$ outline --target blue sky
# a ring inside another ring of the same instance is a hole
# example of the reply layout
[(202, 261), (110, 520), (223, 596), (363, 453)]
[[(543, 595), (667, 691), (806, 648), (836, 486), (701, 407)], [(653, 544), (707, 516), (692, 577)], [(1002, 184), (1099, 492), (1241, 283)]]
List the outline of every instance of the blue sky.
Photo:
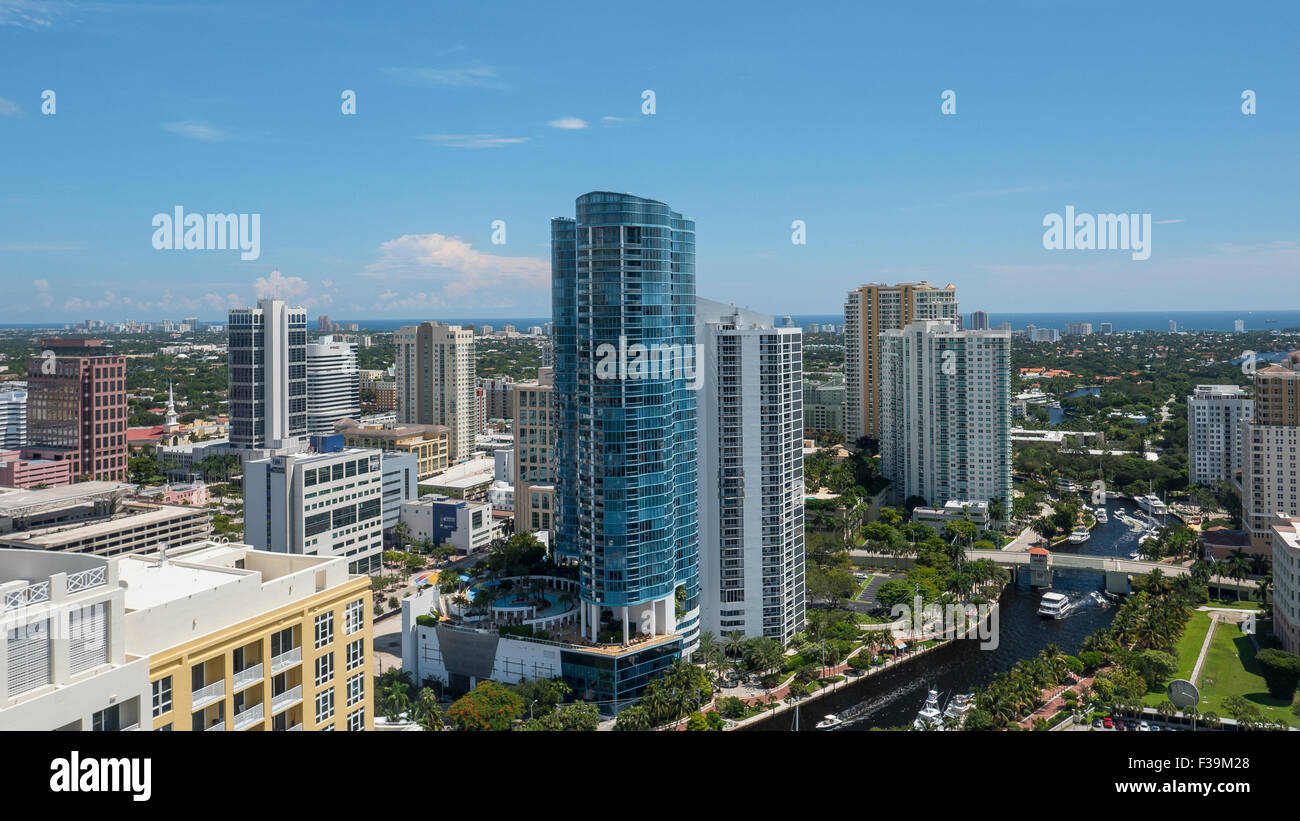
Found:
[[(1281, 308), (1300, 273), (1298, 15), (1290, 4), (1080, 2), (824, 3), (587, 3), (85, 3), (0, 0), (0, 245), (0, 323), (224, 315), (224, 309), (273, 293), (337, 318), (549, 315), (549, 217), (573, 214), (575, 196), (590, 190), (626, 191), (666, 201), (697, 221), (698, 292), (776, 314), (837, 312), (848, 289), (863, 282), (921, 279), (956, 283), (964, 312)], [(260, 214), (261, 256), (246, 262), (237, 251), (155, 251), (151, 220), (178, 205), (187, 211)], [(1152, 258), (1135, 262), (1126, 251), (1045, 250), (1042, 218), (1071, 206), (1085, 213), (1151, 213)], [(807, 244), (790, 243), (792, 220), (806, 222)], [(357, 93), (357, 114), (340, 113), (345, 88)], [(955, 116), (939, 111), (945, 89), (957, 92)], [(1257, 93), (1257, 114), (1240, 111), (1244, 88)], [(56, 114), (40, 113), (45, 89), (56, 91)], [(492, 245), (493, 220), (506, 222), (506, 244)], [(640, 111), (645, 89), (656, 92), (656, 114)]]

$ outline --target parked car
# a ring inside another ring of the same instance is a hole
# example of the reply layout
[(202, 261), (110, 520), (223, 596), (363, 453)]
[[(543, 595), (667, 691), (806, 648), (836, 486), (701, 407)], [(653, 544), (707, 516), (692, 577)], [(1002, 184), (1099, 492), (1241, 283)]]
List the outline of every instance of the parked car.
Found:
[(1107, 717), (1103, 718), (1103, 728), (1109, 729), (1113, 729), (1113, 721), (1111, 717)]
[(1139, 723), (1139, 731), (1149, 731), (1153, 728), (1147, 721), (1144, 720)]

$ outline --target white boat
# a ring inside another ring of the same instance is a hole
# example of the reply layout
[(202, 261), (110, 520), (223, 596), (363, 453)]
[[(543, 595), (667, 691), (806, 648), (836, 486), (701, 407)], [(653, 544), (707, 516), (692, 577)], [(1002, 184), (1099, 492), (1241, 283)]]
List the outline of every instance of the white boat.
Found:
[(823, 719), (816, 724), (816, 729), (823, 730), (830, 730), (839, 727), (845, 723), (836, 715), (832, 714), (828, 714), (823, 717)]
[(1100, 606), (1104, 607), (1109, 605), (1109, 601), (1100, 593), (1096, 591), (1092, 591), (1090, 594), (1091, 598)]
[(1141, 560), (1141, 555), (1139, 551), (1135, 551), (1130, 554), (1130, 559), (1137, 560)]
[(975, 697), (973, 693), (955, 695), (949, 702), (945, 708), (943, 713), (944, 719), (955, 719), (959, 725), (964, 720), (966, 713), (970, 711), (975, 705)]
[(943, 712), (939, 703), (939, 695), (938, 691), (931, 689), (928, 693), (926, 701), (914, 721), (914, 728), (921, 730), (942, 730)]
[(1103, 524), (1108, 522), (1108, 515), (1106, 509), (1099, 506), (1096, 509), (1094, 514), (1096, 521)]
[(1057, 619), (1061, 619), (1073, 609), (1073, 604), (1068, 597), (1061, 593), (1047, 592), (1043, 594), (1038, 612), (1040, 616)]
[(1138, 497), (1137, 502), (1140, 508), (1155, 516), (1163, 516), (1168, 514), (1168, 509), (1164, 502), (1155, 494), (1149, 494), (1144, 496)]
[(1068, 539), (1069, 543), (1074, 544), (1081, 544), (1087, 542), (1090, 538), (1089, 530), (1083, 526), (1079, 526), (1073, 529)]

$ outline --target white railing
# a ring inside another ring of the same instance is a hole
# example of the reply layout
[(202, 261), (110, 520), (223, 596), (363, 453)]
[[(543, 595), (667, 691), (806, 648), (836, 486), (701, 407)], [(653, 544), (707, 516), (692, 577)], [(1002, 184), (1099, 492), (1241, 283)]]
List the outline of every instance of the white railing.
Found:
[(288, 728), (288, 731), (302, 731), (304, 726), (300, 723), (297, 724)]
[(2, 612), (49, 600), (49, 580), (28, 585), (24, 587), (4, 592), (3, 605), (0, 610)]
[(205, 729), (205, 731), (225, 731), (225, 721), (220, 721)]
[(259, 663), (241, 671), (234, 673), (232, 679), (233, 690), (237, 691), (258, 681), (263, 678), (263, 665)]
[(255, 723), (259, 723), (263, 720), (264, 714), (264, 703), (259, 703), (234, 715), (232, 725), (234, 730), (240, 730)]
[(135, 731), (139, 730), (139, 723), (128, 725), (120, 728), (120, 731)]
[(66, 578), (66, 588), (69, 593), (78, 592), (106, 584), (106, 566), (101, 566), (70, 574)]
[(283, 670), (300, 663), (302, 658), (302, 650), (300, 646), (287, 651), (271, 658), (271, 674), (277, 674)]
[(201, 707), (225, 697), (225, 681), (221, 680), (192, 692), (191, 710), (196, 710)]
[(301, 701), (302, 687), (299, 685), (278, 695), (272, 697), (271, 704), (272, 714), (277, 713)]

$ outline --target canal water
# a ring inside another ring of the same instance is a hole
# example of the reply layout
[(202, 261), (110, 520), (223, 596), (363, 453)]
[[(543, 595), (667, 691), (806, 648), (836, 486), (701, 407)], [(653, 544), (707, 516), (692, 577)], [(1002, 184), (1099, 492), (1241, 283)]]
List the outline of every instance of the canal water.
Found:
[[(1028, 573), (1021, 573), (1018, 582), (1008, 586), (1000, 600), (997, 648), (983, 649), (979, 640), (959, 640), (879, 674), (868, 676), (832, 695), (805, 703), (800, 718), (801, 729), (810, 729), (825, 713), (848, 713), (843, 730), (868, 730), (874, 727), (910, 726), (931, 688), (939, 690), (945, 701), (955, 693), (977, 692), (995, 676), (1054, 643), (1065, 653), (1076, 654), (1086, 636), (1111, 624), (1117, 605), (1103, 607), (1094, 602), (1089, 594), (1104, 589), (1101, 571), (1072, 570), (1054, 573), (1052, 590), (1067, 594), (1077, 604), (1064, 619), (1054, 620), (1037, 616), (1042, 591), (1028, 587)], [(1107, 506), (1110, 521), (1095, 528), (1088, 543), (1056, 547), (1054, 553), (1127, 557), (1136, 549), (1139, 533), (1117, 519), (1117, 510), (1136, 516), (1137, 508), (1130, 500), (1112, 500)], [(791, 730), (793, 713), (785, 713), (753, 728), (765, 730)]]

